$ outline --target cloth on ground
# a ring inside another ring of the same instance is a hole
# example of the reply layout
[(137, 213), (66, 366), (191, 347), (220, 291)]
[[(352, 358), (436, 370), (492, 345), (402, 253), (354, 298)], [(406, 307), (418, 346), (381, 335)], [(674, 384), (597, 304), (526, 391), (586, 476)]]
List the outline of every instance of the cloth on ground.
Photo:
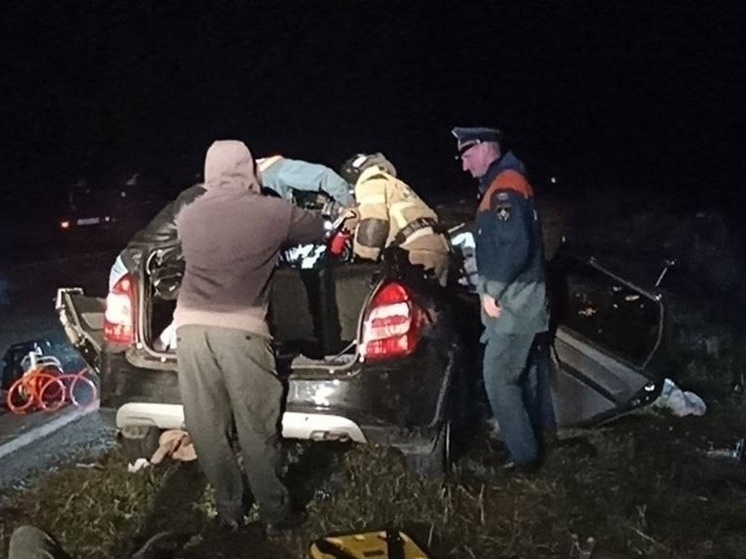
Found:
[(158, 448), (150, 459), (150, 464), (159, 464), (167, 456), (175, 460), (184, 461), (192, 461), (197, 458), (196, 451), (189, 435), (186, 431), (177, 429), (164, 431), (160, 436)]
[(702, 416), (706, 413), (707, 407), (704, 401), (695, 393), (688, 391), (682, 391), (672, 380), (667, 378), (659, 396), (651, 405), (653, 408), (662, 408), (667, 409), (675, 415), (681, 417), (688, 415)]

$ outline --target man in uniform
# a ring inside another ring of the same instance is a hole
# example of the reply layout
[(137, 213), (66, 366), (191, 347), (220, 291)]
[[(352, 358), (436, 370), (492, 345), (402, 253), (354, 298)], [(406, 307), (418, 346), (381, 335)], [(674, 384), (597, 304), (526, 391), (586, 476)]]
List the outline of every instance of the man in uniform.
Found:
[(186, 428), (194, 443), (199, 463), (215, 491), (218, 514), (226, 525), (238, 528), (244, 521), (242, 474), (231, 447), (230, 436), (235, 429), (250, 487), (270, 536), (292, 526), (296, 520), (291, 516), (287, 490), (278, 477), (279, 435), (283, 387), (278, 377), (266, 317), (273, 272), (283, 243), (311, 242), (323, 239), (324, 229), (322, 215), (298, 208), (285, 200), (261, 195), (254, 161), (248, 148), (240, 140), (215, 141), (207, 152), (205, 160), (205, 192), (176, 215), (176, 227), (185, 262), (185, 270), (174, 315), (177, 332), (177, 354), (180, 392), (183, 403)]
[(488, 128), (457, 128), (453, 129), (463, 169), (479, 180), (482, 197), (477, 214), (475, 240), (478, 278), (477, 289), (481, 299), (482, 320), (484, 325), (482, 340), (485, 344), (483, 371), (486, 393), (511, 458), (507, 466), (521, 470), (532, 470), (539, 465), (543, 429), (553, 426), (554, 420), (548, 389), (549, 368), (548, 319), (542, 234), (531, 186), (526, 178), (523, 164), (509, 151), (503, 155), (500, 147), (501, 135), (499, 130)]
[(383, 249), (392, 245), (396, 245), (407, 251), (410, 263), (418, 265), (434, 275), (442, 286), (446, 286), (449, 264), (449, 246), (443, 235), (436, 231), (437, 215), (407, 184), (396, 178), (396, 168), (380, 153), (355, 155), (343, 165), (341, 175), (353, 186), (357, 205), (358, 220), (355, 226), (353, 248), (354, 254), (360, 258), (378, 260)]

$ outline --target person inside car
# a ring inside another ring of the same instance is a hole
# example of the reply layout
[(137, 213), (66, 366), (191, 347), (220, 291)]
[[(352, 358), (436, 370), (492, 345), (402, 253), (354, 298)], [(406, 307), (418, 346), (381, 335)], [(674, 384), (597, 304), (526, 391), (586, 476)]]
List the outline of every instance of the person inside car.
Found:
[(354, 198), (346, 181), (331, 169), (323, 165), (284, 157), (279, 154), (268, 157), (257, 159), (258, 175), (262, 186), (277, 192), (283, 199), (292, 200), (297, 192), (308, 193), (316, 192), (331, 199), (340, 209), (354, 205)]
[(353, 250), (356, 256), (363, 259), (378, 260), (383, 249), (394, 245), (406, 250), (410, 263), (421, 267), (435, 276), (441, 285), (446, 286), (449, 264), (449, 246), (444, 236), (437, 230), (438, 216), (407, 184), (397, 178), (396, 170), (392, 163), (381, 153), (365, 154), (360, 153), (350, 158), (343, 165), (341, 175), (353, 186), (357, 205), (349, 226), (354, 228)]

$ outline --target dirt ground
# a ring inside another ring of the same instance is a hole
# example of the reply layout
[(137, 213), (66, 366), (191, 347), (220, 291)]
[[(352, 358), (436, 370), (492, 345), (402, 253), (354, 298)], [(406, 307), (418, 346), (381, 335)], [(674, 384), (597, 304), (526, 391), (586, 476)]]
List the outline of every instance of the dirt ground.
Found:
[[(131, 475), (118, 449), (96, 460), (79, 456), (35, 482), (29, 489), (3, 495), (0, 501), (0, 556), (5, 557), (9, 535), (16, 525), (29, 522), (49, 530), (77, 557), (104, 558), (128, 557), (147, 537), (164, 530), (172, 533), (165, 545), (178, 550), (171, 556), (184, 558), (307, 557), (310, 542), (323, 535), (395, 528), (405, 531), (432, 557), (494, 558), (503, 557), (610, 559), (635, 557), (742, 558), (746, 547), (746, 464), (732, 455), (746, 433), (746, 400), (741, 389), (746, 365), (746, 340), (737, 318), (742, 314), (738, 289), (721, 279), (719, 284), (695, 265), (696, 255), (687, 256), (697, 235), (696, 216), (683, 212), (661, 212), (633, 203), (604, 213), (562, 202), (543, 208), (549, 255), (565, 235), (616, 257), (645, 260), (636, 270), (642, 277), (658, 278), (661, 257), (674, 253), (683, 261), (667, 278), (673, 327), (668, 355), (661, 372), (685, 389), (694, 391), (708, 403), (705, 416), (679, 418), (647, 408), (609, 424), (585, 430), (566, 430), (548, 445), (547, 460), (539, 472), (530, 476), (505, 473), (497, 467), (506, 456), (501, 444), (489, 438), (486, 427), (478, 432), (445, 480), (423, 480), (407, 475), (401, 456), (392, 450), (352, 445), (289, 444), (288, 486), (310, 515), (302, 530), (274, 541), (265, 540), (256, 524), (238, 533), (221, 532), (209, 519), (215, 512), (213, 495), (195, 464), (170, 463)], [(729, 243), (720, 241), (720, 254), (706, 256), (727, 264)]]

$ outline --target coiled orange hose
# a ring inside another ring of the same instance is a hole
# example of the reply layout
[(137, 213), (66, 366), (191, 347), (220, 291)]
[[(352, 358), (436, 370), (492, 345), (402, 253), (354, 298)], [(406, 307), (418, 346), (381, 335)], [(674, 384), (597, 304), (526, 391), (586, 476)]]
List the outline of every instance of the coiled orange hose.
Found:
[(55, 367), (39, 367), (26, 372), (12, 384), (6, 396), (6, 404), (9, 410), (16, 415), (21, 415), (39, 409), (49, 412), (57, 411), (69, 402), (76, 406), (83, 406), (76, 395), (76, 388), (79, 382), (83, 382), (88, 388), (90, 392), (90, 400), (86, 405), (91, 405), (95, 403), (97, 395), (97, 389), (95, 383), (85, 376), (89, 369), (85, 368), (77, 373), (65, 374)]

